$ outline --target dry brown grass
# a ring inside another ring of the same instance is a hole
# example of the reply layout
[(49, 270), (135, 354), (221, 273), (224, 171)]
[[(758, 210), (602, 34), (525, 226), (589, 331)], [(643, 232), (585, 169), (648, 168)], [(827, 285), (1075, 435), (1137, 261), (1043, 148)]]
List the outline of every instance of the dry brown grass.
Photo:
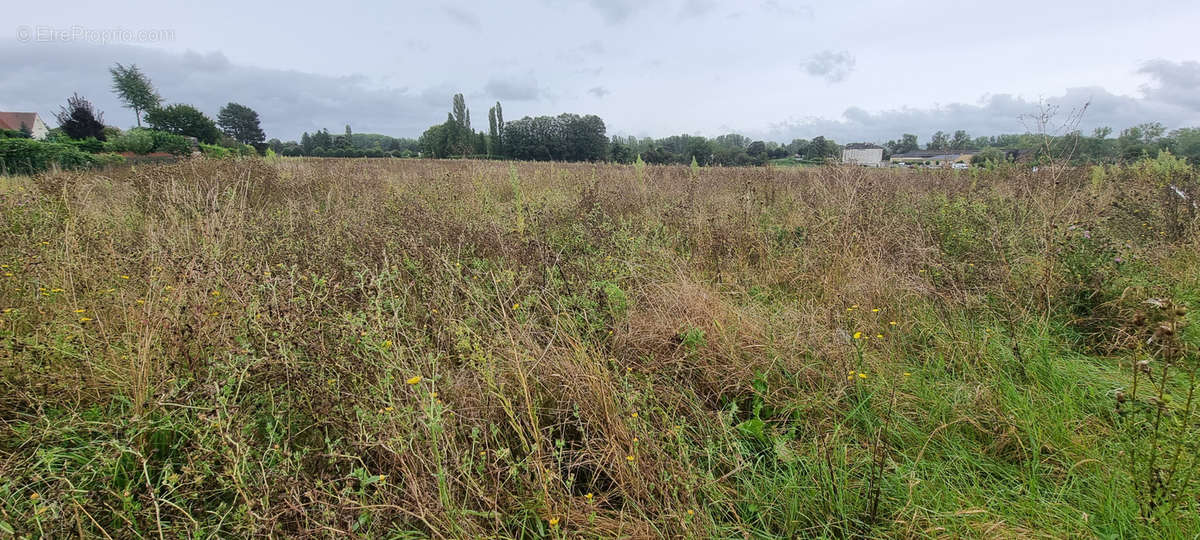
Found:
[[(628, 166), (334, 159), (184, 163), (96, 173), (61, 173), (38, 177), (38, 192), (4, 193), (0, 246), (15, 275), (3, 283), (5, 356), (0, 357), (0, 472), (21, 482), (0, 485), (4, 522), (49, 535), (110, 532), (223, 535), (507, 537), (567, 534), (594, 537), (773, 535), (1015, 535), (1033, 529), (1077, 534), (1077, 525), (988, 516), (959, 520), (953, 512), (985, 500), (989, 481), (946, 480), (935, 502), (914, 501), (910, 484), (929, 462), (954, 464), (956, 444), (996, 467), (1024, 468), (1033, 458), (1026, 410), (1014, 409), (1012, 392), (987, 388), (1000, 378), (1039, 395), (1064, 391), (1025, 374), (1029, 341), (1072, 326), (1073, 299), (1083, 292), (1112, 293), (1094, 279), (1118, 275), (1105, 252), (1077, 262), (1070, 225), (1085, 226), (1152, 268), (1146, 293), (1180, 279), (1194, 260), (1195, 236), (1173, 242), (1110, 226), (1129, 213), (1110, 204), (1136, 185), (1091, 185), (1081, 172), (1050, 181), (1021, 170), (963, 173), (832, 168), (792, 170), (648, 167), (644, 189)], [(1118, 322), (1140, 299), (1104, 297), (1085, 316), (1098, 320), (1095, 339), (1119, 354), (1131, 334)], [(888, 446), (884, 515), (873, 522), (860, 515), (871, 447)], [(1065, 483), (1056, 462), (1093, 456), (1089, 440), (1047, 440), (1032, 449), (1055, 455), (1047, 481)], [(1098, 412), (1078, 404), (1054, 429), (1094, 422)], [(57, 505), (36, 520), (32, 491)], [(1082, 368), (1090, 390), (1115, 376)], [(1094, 275), (1075, 280), (1068, 264), (1097, 264)], [(1053, 507), (1076, 510), (1091, 491)], [(912, 386), (901, 373), (920, 370), (924, 386)], [(879, 425), (894, 416), (903, 420), (883, 436)], [(1137, 209), (1153, 220), (1153, 198)], [(748, 422), (762, 418), (763, 440)]]

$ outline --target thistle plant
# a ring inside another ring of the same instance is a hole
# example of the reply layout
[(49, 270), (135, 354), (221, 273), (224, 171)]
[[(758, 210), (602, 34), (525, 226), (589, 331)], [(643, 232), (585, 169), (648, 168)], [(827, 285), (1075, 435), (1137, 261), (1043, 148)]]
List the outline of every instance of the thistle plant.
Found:
[(1186, 325), (1187, 307), (1165, 299), (1150, 299), (1146, 303), (1152, 310), (1135, 316), (1134, 324), (1145, 329), (1150, 335), (1144, 343), (1141, 360), (1135, 361), (1131, 388), (1128, 394), (1123, 391), (1116, 391), (1116, 405), (1125, 433), (1130, 439), (1128, 458), (1129, 472), (1143, 519), (1156, 521), (1177, 511), (1197, 480), (1195, 473), (1200, 462), (1200, 433), (1197, 429), (1197, 402), (1196, 398), (1198, 358), (1179, 334)]

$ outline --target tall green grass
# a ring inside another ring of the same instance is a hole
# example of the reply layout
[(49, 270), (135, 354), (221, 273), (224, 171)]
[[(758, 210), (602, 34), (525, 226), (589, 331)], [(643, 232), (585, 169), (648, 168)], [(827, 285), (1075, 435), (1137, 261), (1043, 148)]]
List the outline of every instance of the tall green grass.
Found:
[[(1152, 339), (1162, 315), (1148, 298), (1194, 308), (1200, 294), (1196, 215), (1164, 195), (1151, 167), (1069, 172), (1052, 178), (1013, 168), (971, 172), (528, 164), (458, 161), (196, 160), (178, 164), (10, 180), (0, 188), (0, 340), (0, 536), (35, 537), (637, 537), (870, 538), (1187, 537), (1195, 535), (1200, 479), (1174, 478), (1179, 506), (1150, 505), (1145, 463), (1129, 465), (1160, 439), (1166, 456), (1196, 448), (1195, 411), (1185, 406), (1198, 338), (1186, 311), (1169, 350)], [(1171, 368), (1163, 405), (1131, 386), (1142, 361)], [(1175, 169), (1171, 181), (1195, 195), (1195, 181)], [(1168, 421), (1147, 427), (1156, 410)]]

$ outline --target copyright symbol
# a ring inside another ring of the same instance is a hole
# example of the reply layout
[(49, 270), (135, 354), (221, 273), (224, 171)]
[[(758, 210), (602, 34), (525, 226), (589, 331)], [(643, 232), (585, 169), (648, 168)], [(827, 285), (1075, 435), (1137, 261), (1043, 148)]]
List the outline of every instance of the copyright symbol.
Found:
[(19, 42), (25, 43), (30, 41), (31, 37), (31, 27), (22, 25), (17, 27), (16, 33), (16, 37)]

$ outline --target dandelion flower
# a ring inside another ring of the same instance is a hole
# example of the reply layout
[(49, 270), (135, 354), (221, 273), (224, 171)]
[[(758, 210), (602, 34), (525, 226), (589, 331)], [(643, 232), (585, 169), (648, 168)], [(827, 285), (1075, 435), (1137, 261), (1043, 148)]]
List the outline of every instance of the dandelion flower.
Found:
[(687, 515), (689, 516), (693, 516), (695, 512), (694, 511), (693, 509), (688, 509), (687, 511)]
[(39, 499), (40, 499), (40, 494), (35, 492), (36, 493), (33, 493), (29, 496), (30, 500), (34, 500), (35, 501)]
[(853, 334), (853, 338), (857, 340), (862, 338), (862, 333), (860, 332), (856, 332)]
[(877, 333), (876, 338), (881, 339), (884, 337), (882, 334), (878, 334)]
[(593, 493), (590, 493), (590, 492), (585, 495), (585, 499), (590, 502), (593, 498)]
[(897, 321), (889, 321), (889, 325), (894, 326), (896, 326), (898, 324)]
[(412, 377), (407, 380), (406, 383), (410, 385), (415, 385), (419, 383), (423, 380), (422, 376), (417, 375), (417, 376)]
[(632, 418), (636, 418), (638, 417), (638, 413), (635, 411), (636, 412), (632, 412), (631, 415)]
[(512, 307), (513, 310), (517, 310), (520, 309), (520, 304), (518, 303), (514, 303)]
[(858, 376), (861, 379), (865, 379), (869, 376), (867, 374), (863, 373), (859, 373)]
[(905, 372), (902, 374), (906, 377), (907, 377), (911, 376), (911, 372)]
[(120, 278), (124, 280), (129, 280), (130, 278), (130, 276), (126, 275), (120, 275)]
[(82, 317), (78, 320), (82, 323), (85, 323), (91, 321), (92, 321), (92, 319), (88, 317)]
[(880, 312), (880, 308), (873, 308), (871, 311), (874, 313), (876, 313)]
[(557, 526), (559, 522), (559, 518), (555, 517), (549, 519), (549, 524), (552, 528)]
[(392, 346), (392, 341), (390, 340), (384, 340), (382, 344), (383, 347), (386, 348), (390, 348), (391, 344)]
[(626, 458), (627, 462), (633, 462), (635, 459), (633, 455), (627, 455)]
[(87, 310), (83, 309), (75, 309), (74, 312), (77, 313), (83, 313)]

